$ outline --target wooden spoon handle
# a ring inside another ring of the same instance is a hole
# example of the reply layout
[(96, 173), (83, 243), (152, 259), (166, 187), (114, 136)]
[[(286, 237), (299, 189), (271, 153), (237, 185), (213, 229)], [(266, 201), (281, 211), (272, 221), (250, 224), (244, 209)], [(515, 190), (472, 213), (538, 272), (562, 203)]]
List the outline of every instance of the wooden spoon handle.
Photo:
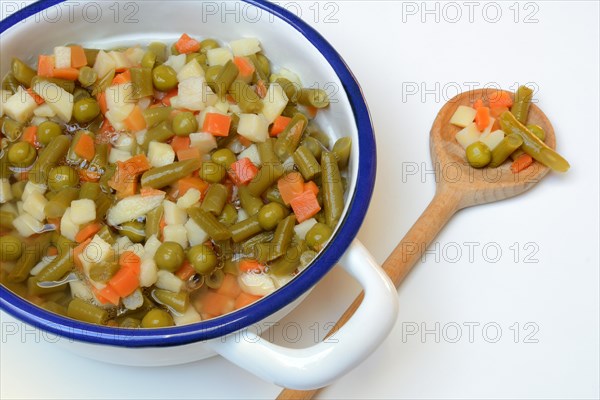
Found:
[[(455, 192), (441, 189), (437, 192), (427, 208), (388, 257), (382, 266), (396, 287), (398, 287), (437, 235), (458, 209), (461, 197)], [(277, 398), (279, 400), (310, 400), (317, 394), (320, 389), (308, 390), (301, 390), (283, 389)], [(361, 292), (340, 318), (326, 337), (333, 334), (350, 319), (363, 300), (364, 293)]]

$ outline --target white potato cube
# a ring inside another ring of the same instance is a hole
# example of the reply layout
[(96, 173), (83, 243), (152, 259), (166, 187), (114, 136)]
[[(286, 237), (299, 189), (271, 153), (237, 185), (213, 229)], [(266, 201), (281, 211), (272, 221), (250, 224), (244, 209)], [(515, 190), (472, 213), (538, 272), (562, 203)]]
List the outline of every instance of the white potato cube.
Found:
[(245, 209), (239, 209), (238, 211), (238, 215), (236, 223), (237, 222), (241, 222), (249, 218), (248, 212), (247, 214), (244, 210)]
[[(111, 86), (106, 89), (106, 105), (109, 110), (117, 109), (128, 103), (134, 103), (133, 95), (134, 91), (133, 84), (129, 82)], [(126, 113), (126, 117), (129, 113)]]
[(144, 259), (151, 258), (153, 258), (156, 252), (162, 243), (161, 242), (156, 236), (157, 235), (151, 235), (146, 241), (145, 245), (144, 246)]
[(190, 146), (195, 147), (199, 149), (201, 154), (206, 154), (213, 150), (217, 148), (217, 144), (216, 140), (214, 136), (208, 133), (204, 132), (197, 133), (193, 133), (189, 135), (190, 141)]
[(276, 288), (273, 281), (269, 275), (262, 273), (258, 274), (252, 272), (248, 273), (243, 273), (238, 276), (238, 283), (241, 289), (245, 292), (252, 295), (259, 296), (264, 296), (269, 294), (273, 292)]
[(115, 64), (115, 69), (120, 70), (122, 70), (133, 66), (133, 65), (129, 58), (125, 55), (125, 53), (117, 51), (111, 51), (107, 54), (111, 57)]
[(201, 192), (193, 188), (188, 190), (184, 195), (178, 198), (177, 203), (177, 207), (181, 209), (186, 210), (199, 202), (201, 198)]
[(175, 242), (181, 245), (184, 249), (188, 247), (187, 231), (184, 225), (168, 225), (164, 227), (163, 234), (163, 238), (165, 242)]
[(120, 162), (124, 162), (131, 158), (131, 154), (127, 151), (121, 150), (116, 148), (112, 148), (111, 150), (110, 148), (109, 158), (109, 162), (113, 164), (115, 164), (120, 161)]
[(204, 71), (196, 59), (194, 59), (183, 66), (177, 74), (177, 78), (178, 82), (182, 82), (189, 78), (204, 77), (205, 73)]
[(89, 277), (89, 269), (91, 265), (99, 263), (110, 260), (114, 257), (113, 249), (110, 244), (103, 240), (99, 235), (95, 235), (92, 239), (90, 243), (85, 247), (84, 251), (80, 254), (80, 258), (84, 267), (84, 270)]
[(263, 115), (266, 119), (269, 124), (273, 123), (277, 117), (279, 117), (285, 108), (288, 103), (288, 98), (283, 88), (277, 83), (271, 83), (268, 90), (266, 95), (263, 101), (264, 106), (262, 112)]
[(264, 142), (269, 138), (268, 128), (269, 124), (265, 118), (261, 115), (251, 114), (240, 114), (240, 117), (238, 127), (238, 133), (246, 138), (251, 141), (256, 142)]
[(208, 65), (211, 66), (219, 65), (221, 66), (225, 65), (228, 61), (233, 60), (233, 55), (229, 49), (225, 48), (214, 48), (216, 49), (211, 49), (207, 51), (207, 57)]
[(145, 52), (146, 51), (139, 47), (132, 47), (124, 51), (124, 53), (127, 57), (132, 65), (140, 65), (142, 60), (145, 53)]
[(286, 68), (281, 68), (278, 73), (279, 74), (275, 74), (275, 79), (277, 79), (277, 77), (282, 77), (286, 79), (295, 84), (297, 88), (302, 88), (303, 86), (300, 77), (294, 72)]
[(301, 223), (294, 226), (294, 230), (296, 235), (302, 240), (305, 240), (306, 234), (317, 222), (315, 218), (311, 218), (307, 220), (306, 220)]
[(39, 221), (44, 221), (45, 217), (44, 209), (48, 201), (41, 193), (36, 191), (30, 194), (24, 202), (23, 205), (23, 209), (29, 214), (35, 218)]
[(475, 123), (472, 123), (457, 133), (455, 137), (458, 142), (462, 147), (466, 149), (469, 145), (479, 140), (480, 134)]
[(224, 115), (228, 113), (230, 108), (230, 105), (228, 101), (224, 99), (223, 100), (219, 99), (214, 105), (214, 107), (219, 113), (224, 114)]
[[(42, 123), (48, 121), (48, 118), (44, 117), (39, 117), (34, 115), (30, 121), (30, 124), (33, 126), (38, 126)], [(35, 109), (34, 112), (35, 114)]]
[(143, 305), (144, 301), (144, 297), (140, 289), (136, 289), (134, 292), (127, 296), (122, 299), (123, 305), (129, 310), (135, 310), (139, 308)]
[(260, 42), (257, 38), (244, 38), (242, 39), (236, 40), (229, 43), (233, 53), (236, 56), (246, 56), (251, 55), (257, 53), (261, 51)]
[(72, 241), (75, 241), (75, 237), (79, 230), (79, 226), (71, 220), (71, 209), (69, 206), (61, 218), (60, 229), (61, 235), (67, 238)]
[(225, 115), (225, 113), (221, 112), (217, 107), (213, 106), (209, 106), (202, 110), (196, 117), (196, 119), (200, 128), (201, 131), (202, 129), (205, 121), (206, 115), (210, 113), (221, 114)]
[(185, 54), (182, 54), (178, 55), (173, 55), (169, 56), (168, 60), (164, 63), (164, 65), (169, 66), (174, 69), (176, 73), (178, 73), (182, 70), (186, 63), (186, 56)]
[(153, 167), (159, 167), (168, 165), (173, 163), (175, 159), (175, 153), (173, 149), (169, 144), (157, 142), (150, 142), (148, 149), (148, 159), (150, 163)]
[(37, 117), (52, 118), (56, 116), (56, 114), (49, 104), (45, 103), (43, 103), (43, 104), (37, 107), (34, 111), (34, 115)]
[(474, 120), (477, 112), (474, 108), (468, 106), (460, 105), (457, 109), (451, 118), (449, 123), (463, 128), (471, 124)]
[(157, 280), (155, 284), (157, 288), (168, 290), (176, 293), (181, 291), (183, 287), (184, 283), (183, 281), (172, 273), (162, 269), (158, 271), (157, 275)]
[(72, 297), (79, 298), (83, 300), (90, 301), (94, 300), (94, 296), (90, 288), (85, 283), (79, 280), (69, 282)]
[(125, 132), (123, 132), (119, 134), (118, 135), (112, 146), (114, 146), (111, 148), (116, 148), (127, 152), (131, 152), (134, 142), (134, 137), (129, 134)]
[(209, 237), (207, 233), (192, 219), (190, 218), (184, 225), (187, 232), (187, 235), (190, 246), (195, 246), (203, 243), (207, 241)]
[(37, 107), (37, 104), (31, 95), (24, 90), (20, 85), (17, 90), (6, 102), (3, 107), (3, 112), (11, 118), (20, 123), (24, 123), (33, 115), (34, 111)]
[(166, 225), (180, 225), (185, 224), (188, 218), (187, 213), (185, 210), (179, 207), (173, 202), (168, 200), (164, 200), (163, 203), (164, 213), (164, 217)]
[(112, 247), (114, 251), (117, 255), (120, 255), (126, 251), (131, 251), (134, 244), (127, 236), (120, 236), (115, 242), (112, 246)]
[(33, 86), (33, 91), (45, 100), (45, 101), (52, 109), (57, 114), (55, 115), (64, 122), (70, 122), (72, 115), (74, 102), (73, 95), (54, 83), (46, 81), (37, 81)]
[(173, 313), (173, 319), (176, 326), (186, 325), (203, 321), (200, 315), (192, 305), (189, 305), (183, 314)]
[(8, 179), (6, 178), (1, 178), (0, 181), (0, 204), (8, 203), (9, 201), (13, 199), (13, 197), (10, 183)]
[(2, 89), (0, 89), (0, 117), (4, 116), (4, 106), (5, 104), (12, 95), (12, 93), (10, 91)]
[(250, 160), (255, 166), (259, 167), (263, 164), (262, 163), (259, 152), (258, 153), (258, 148), (254, 143), (240, 153), (237, 157), (238, 160), (245, 158), (249, 158)]
[(494, 118), (490, 118), (490, 122), (489, 123), (484, 129), (482, 133), (483, 134), (488, 134), (490, 133), (495, 122), (495, 120)]
[(64, 46), (58, 46), (54, 48), (54, 53), (55, 67), (56, 69), (71, 68), (71, 48)]
[(504, 132), (501, 130), (496, 130), (496, 131), (485, 133), (481, 135), (479, 140), (487, 145), (490, 150), (494, 150), (497, 146), (504, 138)]
[(96, 219), (96, 209), (95, 202), (90, 199), (81, 199), (79, 200), (75, 200), (71, 202), (71, 219), (75, 224), (82, 225), (92, 221)]
[(165, 193), (148, 196), (135, 195), (123, 199), (110, 208), (107, 214), (107, 222), (111, 225), (115, 226), (138, 218), (145, 215), (150, 211), (160, 206), (165, 196)]
[(31, 181), (28, 181), (25, 186), (23, 191), (22, 198), (23, 201), (26, 201), (29, 196), (30, 195), (35, 192), (39, 192), (42, 195), (46, 193), (47, 189), (46, 185), (40, 184), (36, 184)]
[(158, 269), (155, 262), (152, 258), (147, 257), (142, 260), (140, 268), (140, 276), (139, 278), (141, 287), (149, 287), (153, 285), (157, 282), (158, 276)]
[(116, 68), (116, 64), (113, 58), (109, 54), (102, 50), (100, 50), (97, 55), (94, 65), (93, 69), (97, 74), (99, 79), (103, 78), (107, 73)]
[(24, 237), (28, 237), (39, 232), (43, 229), (43, 224), (32, 216), (28, 214), (23, 212), (18, 217), (13, 220), (13, 225), (20, 235)]

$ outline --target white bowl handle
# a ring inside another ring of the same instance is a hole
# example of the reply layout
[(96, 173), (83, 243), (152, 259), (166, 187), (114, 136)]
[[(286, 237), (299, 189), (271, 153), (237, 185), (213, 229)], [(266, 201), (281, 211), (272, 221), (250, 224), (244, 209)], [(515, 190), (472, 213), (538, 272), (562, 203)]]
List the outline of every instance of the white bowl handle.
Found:
[(398, 311), (398, 296), (395, 288), (387, 276), (365, 248), (358, 240), (354, 241), (339, 262), (363, 287), (365, 294), (364, 299), (355, 313), (331, 338), (310, 347), (302, 349), (292, 349), (276, 345), (248, 330), (242, 335), (232, 335), (207, 342), (216, 352), (232, 362), (265, 380), (288, 388), (301, 390), (319, 388), (327, 385), (349, 371), (370, 355), (374, 350), (388, 335), (395, 323)]

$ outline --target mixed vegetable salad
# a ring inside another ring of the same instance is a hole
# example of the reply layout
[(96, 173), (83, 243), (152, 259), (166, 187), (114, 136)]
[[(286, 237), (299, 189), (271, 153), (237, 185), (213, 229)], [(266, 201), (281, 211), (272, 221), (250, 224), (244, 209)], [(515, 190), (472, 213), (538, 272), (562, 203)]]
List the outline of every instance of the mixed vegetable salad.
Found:
[(467, 162), (474, 168), (482, 168), (486, 167), (495, 168), (501, 166), (508, 158), (512, 159), (511, 170), (515, 173), (519, 173), (529, 167), (534, 160), (556, 171), (565, 172), (569, 169), (569, 164), (565, 159), (544, 143), (546, 136), (544, 129), (538, 125), (527, 124), (529, 111), (533, 93), (531, 89), (525, 86), (521, 86), (514, 95), (514, 99), (508, 92), (498, 91), (489, 96), (487, 103), (481, 98), (477, 99), (472, 106), (459, 106), (450, 120), (451, 124), (464, 128), (455, 135), (457, 142), (465, 149)]
[(169, 49), (163, 42), (114, 50), (87, 49), (76, 45), (55, 47), (52, 55), (39, 55), (36, 70), (17, 58), (2, 83), (0, 110), (1, 143), (0, 160), (0, 284), (49, 311), (87, 322), (125, 327), (162, 327), (187, 324), (213, 318), (246, 306), (281, 287), (309, 264), (329, 240), (343, 213), (346, 181), (341, 174), (348, 165), (352, 141), (345, 136), (331, 145), (329, 137), (314, 122), (315, 115), (330, 104), (324, 90), (304, 87), (296, 73), (282, 67), (274, 73), (258, 39), (244, 38), (224, 45), (213, 39), (197, 40), (185, 34)]

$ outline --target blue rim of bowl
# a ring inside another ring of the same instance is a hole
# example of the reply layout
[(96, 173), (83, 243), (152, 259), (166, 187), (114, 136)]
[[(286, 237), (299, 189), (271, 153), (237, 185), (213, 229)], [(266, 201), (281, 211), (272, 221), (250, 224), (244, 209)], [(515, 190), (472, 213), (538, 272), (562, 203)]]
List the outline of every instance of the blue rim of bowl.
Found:
[[(218, 318), (188, 325), (159, 329), (143, 329), (135, 330), (94, 325), (69, 319), (47, 311), (14, 294), (6, 288), (0, 285), (0, 308), (21, 320), (43, 330), (72, 339), (90, 343), (129, 347), (148, 347), (180, 345), (217, 338), (239, 330), (263, 320), (291, 303), (312, 287), (332, 268), (342, 255), (341, 249), (347, 249), (358, 232), (368, 209), (375, 181), (376, 165), (376, 151), (374, 134), (367, 106), (364, 100), (360, 86), (339, 54), (320, 34), (295, 15), (280, 7), (263, 0), (241, 0), (266, 11), (288, 23), (305, 37), (328, 60), (344, 87), (353, 110), (359, 139), (359, 156), (357, 181), (345, 218), (335, 235), (316, 260), (297, 277), (282, 288), (251, 305)], [(11, 15), (0, 22), (0, 34), (21, 21), (43, 10), (60, 3), (65, 0), (40, 0)]]

